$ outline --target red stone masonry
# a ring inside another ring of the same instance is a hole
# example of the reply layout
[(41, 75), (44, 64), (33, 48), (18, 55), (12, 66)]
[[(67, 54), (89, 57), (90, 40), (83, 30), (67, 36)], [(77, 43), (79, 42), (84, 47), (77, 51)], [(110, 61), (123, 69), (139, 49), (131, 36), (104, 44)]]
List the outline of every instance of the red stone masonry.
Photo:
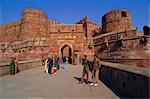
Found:
[[(93, 43), (92, 42), (92, 36), (94, 33), (94, 31), (98, 31), (99, 27), (99, 26), (92, 22), (88, 21), (88, 18), (86, 17), (79, 21), (83, 21), (75, 24), (66, 24), (61, 22), (57, 22), (52, 20), (48, 20), (48, 16), (46, 15), (44, 11), (39, 10), (32, 8), (28, 8), (23, 10), (22, 14), (21, 21), (15, 23), (11, 23), (7, 25), (0, 26), (1, 31), (0, 36), (0, 53), (1, 53), (0, 57), (0, 61), (7, 61), (9, 60), (11, 56), (15, 56), (19, 58), (19, 60), (39, 59), (44, 59), (49, 56), (53, 56), (53, 54), (58, 57), (62, 58), (62, 48), (64, 48), (64, 53), (66, 53), (66, 55), (71, 55), (70, 59), (71, 57), (73, 64), (75, 60), (75, 54), (80, 54), (80, 56), (84, 55), (84, 54), (86, 50), (86, 53), (92, 52), (88, 48), (89, 44)], [(67, 45), (70, 49), (71, 47), (71, 54), (68, 54), (67, 49), (69, 48), (65, 48), (63, 47)], [(94, 49), (91, 50), (93, 51)]]
[(137, 28), (133, 27), (132, 22), (131, 13), (127, 10), (114, 10), (107, 13), (102, 17), (102, 28), (98, 25), (93, 22), (89, 21), (87, 16), (83, 18), (78, 22), (74, 24), (66, 24), (61, 22), (57, 22), (52, 20), (48, 20), (48, 16), (46, 15), (44, 11), (39, 10), (32, 8), (28, 8), (23, 10), (21, 19), (20, 21), (14, 22), (0, 26), (0, 61), (9, 61), (11, 56), (16, 56), (19, 60), (42, 59), (42, 60), (50, 56), (59, 57), (62, 59), (62, 57), (67, 56), (71, 58), (72, 63), (78, 60), (79, 61), (82, 56), (86, 54), (90, 60), (96, 52), (100, 57), (102, 59), (112, 60), (121, 59), (125, 59), (134, 60), (136, 59), (145, 61), (139, 61), (148, 64), (144, 59), (149, 59), (150, 39), (149, 33), (145, 33), (146, 35), (139, 33)]
[(131, 29), (133, 28), (132, 23), (131, 15), (129, 11), (127, 10), (114, 10), (105, 14), (104, 15), (102, 18), (102, 29), (103, 27), (102, 33), (112, 32), (114, 31), (126, 29)]

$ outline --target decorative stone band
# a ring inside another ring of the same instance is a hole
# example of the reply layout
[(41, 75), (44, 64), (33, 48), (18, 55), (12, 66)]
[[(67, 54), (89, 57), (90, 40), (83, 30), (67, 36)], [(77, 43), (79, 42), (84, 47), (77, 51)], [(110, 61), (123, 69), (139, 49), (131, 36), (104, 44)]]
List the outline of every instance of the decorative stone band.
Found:
[(113, 21), (124, 20), (131, 20), (131, 18), (129, 17), (122, 17), (118, 18), (115, 18), (105, 22), (103, 22), (103, 26), (104, 25), (108, 23)]
[(113, 32), (109, 32), (105, 34), (103, 34), (93, 37), (93, 39), (97, 39), (103, 37), (110, 35), (112, 35), (118, 33), (118, 34), (122, 33), (126, 31), (126, 32), (134, 30), (136, 30), (136, 28), (132, 28), (134, 29), (126, 29), (120, 30)]

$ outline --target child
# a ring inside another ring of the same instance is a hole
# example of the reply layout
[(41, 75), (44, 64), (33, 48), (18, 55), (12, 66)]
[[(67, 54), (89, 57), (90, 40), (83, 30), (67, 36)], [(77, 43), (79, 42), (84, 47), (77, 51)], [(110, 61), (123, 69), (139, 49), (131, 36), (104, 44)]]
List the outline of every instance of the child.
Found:
[(52, 74), (55, 75), (56, 75), (56, 74), (57, 69), (55, 65), (52, 70)]

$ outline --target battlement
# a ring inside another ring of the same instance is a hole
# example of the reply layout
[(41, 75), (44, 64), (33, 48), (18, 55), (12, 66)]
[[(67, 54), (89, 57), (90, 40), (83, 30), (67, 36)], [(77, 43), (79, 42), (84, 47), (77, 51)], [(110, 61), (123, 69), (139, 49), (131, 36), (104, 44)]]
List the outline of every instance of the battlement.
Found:
[(47, 16), (44, 11), (33, 8), (27, 8), (23, 10), (22, 17), (23, 15), (24, 14), (37, 14), (45, 16)]
[(86, 22), (88, 22), (88, 17), (86, 16), (83, 18), (78, 22), (75, 24), (82, 24)]
[(21, 22), (19, 19), (18, 21), (12, 22), (5, 24), (0, 24), (0, 27), (4, 27), (16, 25), (20, 24)]
[(51, 20), (48, 20), (49, 25), (58, 24), (65, 24), (63, 22), (59, 22)]

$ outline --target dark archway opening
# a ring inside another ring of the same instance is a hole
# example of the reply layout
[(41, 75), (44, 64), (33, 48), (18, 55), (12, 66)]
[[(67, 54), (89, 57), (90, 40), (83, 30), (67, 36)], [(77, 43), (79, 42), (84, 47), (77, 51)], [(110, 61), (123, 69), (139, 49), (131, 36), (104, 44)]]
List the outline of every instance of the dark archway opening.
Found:
[(64, 63), (65, 59), (63, 58), (67, 57), (68, 59), (68, 61), (71, 65), (72, 63), (72, 50), (70, 46), (66, 45), (64, 45), (61, 49), (61, 55), (63, 56), (61, 56)]
[(121, 13), (122, 17), (127, 17), (127, 15), (125, 11), (122, 11)]

